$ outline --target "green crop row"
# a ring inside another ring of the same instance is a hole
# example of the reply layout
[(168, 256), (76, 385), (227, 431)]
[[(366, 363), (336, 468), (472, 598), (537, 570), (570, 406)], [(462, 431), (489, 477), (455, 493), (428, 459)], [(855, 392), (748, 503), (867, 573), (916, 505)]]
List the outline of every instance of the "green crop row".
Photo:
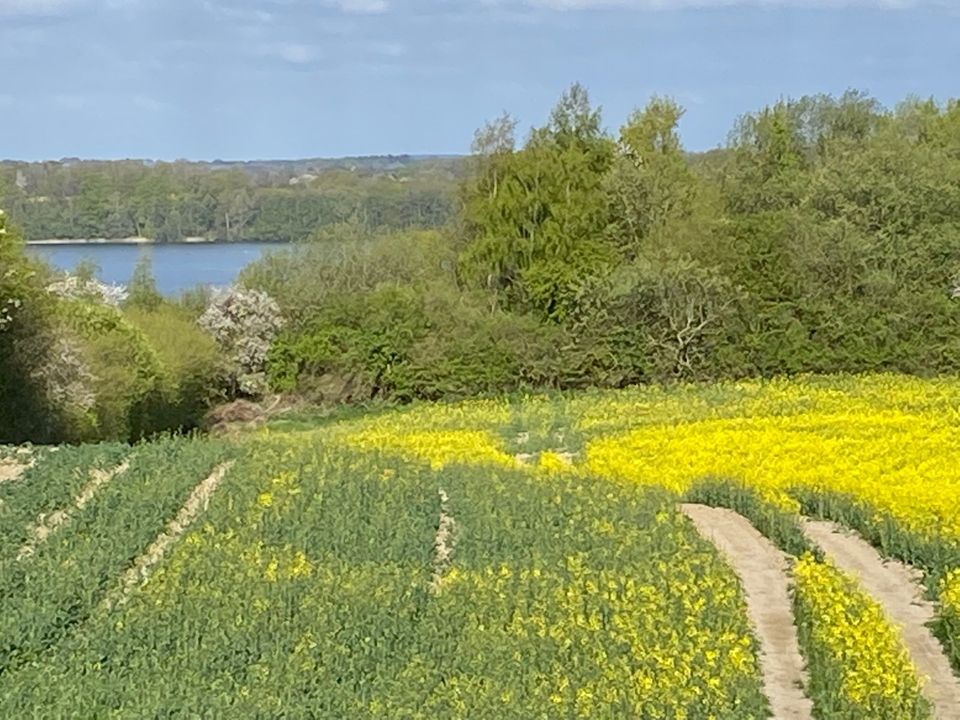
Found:
[[(33, 466), (25, 470), (17, 481), (0, 484), (0, 558), (12, 558), (30, 535), (30, 528), (34, 526), (40, 517), (68, 506), (91, 480), (91, 470), (106, 470), (116, 467), (130, 450), (129, 446), (117, 443), (99, 445), (63, 446), (54, 451), (46, 450), (39, 454)], [(0, 593), (5, 581), (0, 579)]]
[(174, 517), (188, 494), (226, 454), (223, 444), (185, 439), (166, 439), (136, 447), (131, 455), (129, 468), (115, 477), (28, 557), (4, 559), (0, 564), (3, 580), (3, 611), (0, 615), (0, 676), (5, 697), (11, 686), (6, 681), (17, 667), (42, 664), (47, 653), (94, 614), (125, 571)]
[(756, 653), (736, 578), (675, 511), (666, 492), (561, 478), (549, 483), (519, 469), (452, 466), (439, 470), (381, 455), (282, 440), (257, 443), (245, 452), (203, 516), (143, 588), (112, 613), (98, 614), (44, 655), (1, 681), (0, 715), (23, 717), (191, 717), (510, 718), (592, 716), (762, 718), (769, 712), (760, 685)]

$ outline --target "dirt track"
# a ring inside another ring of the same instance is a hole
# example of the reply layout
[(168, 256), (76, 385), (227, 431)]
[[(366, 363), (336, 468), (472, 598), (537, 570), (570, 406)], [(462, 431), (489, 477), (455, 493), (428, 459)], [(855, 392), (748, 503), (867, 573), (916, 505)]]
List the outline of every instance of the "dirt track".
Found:
[(133, 591), (147, 580), (153, 567), (160, 562), (166, 553), (186, 531), (190, 524), (206, 509), (213, 494), (233, 464), (233, 460), (217, 466), (210, 475), (195, 487), (175, 518), (169, 522), (165, 530), (157, 537), (144, 554), (140, 556), (122, 577), (118, 588), (105, 599), (104, 606), (108, 609), (125, 602)]
[(90, 472), (91, 480), (82, 490), (70, 507), (58, 510), (47, 516), (41, 516), (35, 525), (30, 531), (29, 538), (17, 553), (17, 560), (22, 560), (33, 555), (37, 548), (42, 544), (53, 534), (69, 521), (73, 514), (80, 511), (91, 501), (98, 491), (118, 475), (126, 471), (130, 465), (128, 460), (111, 470), (103, 470), (95, 469)]
[(921, 674), (929, 678), (924, 693), (934, 705), (934, 717), (938, 720), (960, 720), (960, 682), (954, 674), (940, 644), (926, 625), (934, 619), (934, 606), (924, 598), (919, 573), (900, 562), (883, 559), (874, 548), (857, 535), (844, 531), (832, 522), (806, 521), (804, 527), (807, 534), (839, 568), (857, 577), (865, 591), (881, 604), (887, 616), (898, 626), (911, 657)]
[(733, 511), (701, 505), (685, 504), (680, 508), (692, 521), (701, 535), (715, 544), (739, 577), (746, 596), (748, 614), (761, 647), (760, 661), (763, 677), (764, 691), (771, 704), (772, 716), (778, 720), (808, 719), (812, 717), (812, 703), (801, 691), (806, 682), (804, 662), (800, 653), (788, 587), (787, 563), (785, 556), (744, 518)]

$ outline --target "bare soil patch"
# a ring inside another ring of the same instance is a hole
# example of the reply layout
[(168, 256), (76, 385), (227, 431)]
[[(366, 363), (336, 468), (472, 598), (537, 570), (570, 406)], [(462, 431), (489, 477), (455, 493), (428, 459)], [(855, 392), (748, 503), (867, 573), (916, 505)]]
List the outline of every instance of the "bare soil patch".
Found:
[(742, 516), (730, 510), (693, 504), (684, 504), (680, 508), (693, 522), (699, 533), (715, 545), (739, 577), (746, 597), (748, 615), (760, 644), (760, 661), (765, 694), (770, 702), (773, 717), (779, 720), (812, 719), (812, 703), (802, 690), (806, 683), (803, 658), (800, 653), (789, 590), (787, 557)]
[(0, 459), (0, 484), (17, 480), (24, 472), (32, 466), (33, 462), (28, 455), (21, 455), (19, 453), (17, 457), (11, 458)]
[(960, 720), (960, 682), (953, 672), (942, 647), (928, 627), (935, 614), (934, 604), (924, 599), (920, 572), (898, 561), (884, 559), (876, 549), (857, 535), (829, 522), (807, 520), (804, 525), (805, 532), (839, 568), (857, 577), (863, 587), (882, 607), (888, 617), (900, 628), (903, 639), (913, 661), (921, 674), (928, 679), (924, 693), (934, 706), (934, 717), (938, 720)]
[(213, 494), (234, 463), (230, 461), (220, 465), (206, 478), (195, 487), (174, 519), (170, 521), (165, 529), (123, 575), (118, 588), (105, 599), (104, 606), (108, 609), (125, 603), (133, 591), (147, 581), (153, 567), (161, 561), (167, 552), (186, 531), (192, 522), (206, 509)]

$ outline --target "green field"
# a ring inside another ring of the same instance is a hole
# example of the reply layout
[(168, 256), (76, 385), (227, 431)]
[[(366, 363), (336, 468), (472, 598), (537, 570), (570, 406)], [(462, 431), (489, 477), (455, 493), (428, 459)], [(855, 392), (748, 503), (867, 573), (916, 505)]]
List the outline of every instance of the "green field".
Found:
[[(901, 407), (918, 423), (960, 392), (960, 387), (880, 378), (617, 393), (437, 406), (346, 420), (315, 429), (290, 423), (232, 440), (168, 438), (131, 447), (117, 444), (34, 451), (35, 465), (1, 487), (0, 718), (242, 717), (247, 718), (762, 718), (770, 716), (755, 636), (737, 575), (714, 545), (699, 535), (677, 504), (683, 498), (734, 506), (780, 545), (800, 555), (811, 546), (796, 535), (803, 488), (784, 484), (779, 499), (754, 476), (724, 479), (700, 469), (690, 447), (691, 487), (681, 489), (676, 459), (646, 480), (611, 473), (610, 439), (629, 452), (648, 434), (669, 429), (672, 438), (703, 438), (703, 421), (806, 423), (819, 417), (827, 448), (840, 387), (866, 423), (873, 405), (890, 442), (898, 439), (875, 390), (881, 383), (914, 399)], [(807, 686), (820, 718), (930, 718), (897, 632), (851, 582), (808, 554), (797, 577), (796, 610), (812, 682)], [(902, 542), (932, 542), (905, 515), (888, 517)], [(946, 643), (957, 641), (948, 596), (944, 593), (938, 627)], [(713, 448), (759, 460), (774, 452), (754, 436), (755, 447)], [(39, 542), (35, 528), (59, 508), (67, 515)], [(223, 480), (198, 501), (195, 489), (219, 467)], [(122, 469), (84, 497), (90, 478), (118, 466)], [(850, 684), (873, 675), (884, 678), (878, 693)], [(651, 468), (659, 460), (648, 453), (631, 466)], [(838, 617), (828, 611), (840, 596), (847, 604)], [(853, 648), (836, 645), (833, 638), (859, 638)], [(947, 553), (955, 540), (944, 534), (938, 547)], [(662, 458), (675, 458), (674, 449), (661, 443)], [(879, 450), (873, 471), (885, 471)], [(853, 632), (856, 617), (871, 619)]]

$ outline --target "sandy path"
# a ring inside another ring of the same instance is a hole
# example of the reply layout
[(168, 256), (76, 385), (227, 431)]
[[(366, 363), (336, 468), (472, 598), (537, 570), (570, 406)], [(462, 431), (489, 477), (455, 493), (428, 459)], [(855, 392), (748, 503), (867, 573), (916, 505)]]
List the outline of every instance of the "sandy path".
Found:
[(693, 522), (699, 533), (714, 544), (725, 557), (740, 579), (746, 598), (748, 615), (761, 647), (760, 660), (764, 691), (771, 705), (772, 717), (781, 720), (812, 718), (812, 703), (804, 694), (802, 688), (806, 683), (803, 658), (800, 654), (789, 589), (786, 557), (742, 516), (730, 510), (693, 504), (684, 504), (680, 508)]
[(934, 619), (935, 611), (933, 604), (924, 599), (920, 573), (899, 562), (885, 559), (869, 544), (857, 535), (845, 531), (833, 523), (807, 520), (803, 526), (807, 535), (822, 548), (829, 558), (841, 569), (857, 577), (865, 591), (880, 603), (887, 616), (901, 628), (902, 637), (919, 672), (928, 678), (924, 693), (934, 706), (934, 717), (938, 720), (960, 720), (960, 682), (954, 674), (940, 644), (926, 625)]
[(22, 560), (33, 555), (38, 547), (42, 544), (53, 534), (69, 521), (74, 514), (81, 511), (95, 496), (97, 492), (113, 479), (124, 472), (129, 468), (129, 461), (124, 461), (121, 465), (109, 470), (92, 469), (90, 473), (91, 480), (81, 491), (70, 507), (58, 510), (48, 515), (39, 517), (36, 523), (29, 531), (28, 539), (18, 552), (16, 560)]
[(195, 487), (174, 519), (169, 522), (166, 528), (122, 576), (119, 587), (107, 596), (103, 604), (108, 609), (126, 602), (133, 590), (147, 581), (153, 567), (161, 561), (166, 553), (186, 531), (192, 522), (206, 509), (213, 494), (234, 463), (230, 461), (217, 466), (210, 475)]

